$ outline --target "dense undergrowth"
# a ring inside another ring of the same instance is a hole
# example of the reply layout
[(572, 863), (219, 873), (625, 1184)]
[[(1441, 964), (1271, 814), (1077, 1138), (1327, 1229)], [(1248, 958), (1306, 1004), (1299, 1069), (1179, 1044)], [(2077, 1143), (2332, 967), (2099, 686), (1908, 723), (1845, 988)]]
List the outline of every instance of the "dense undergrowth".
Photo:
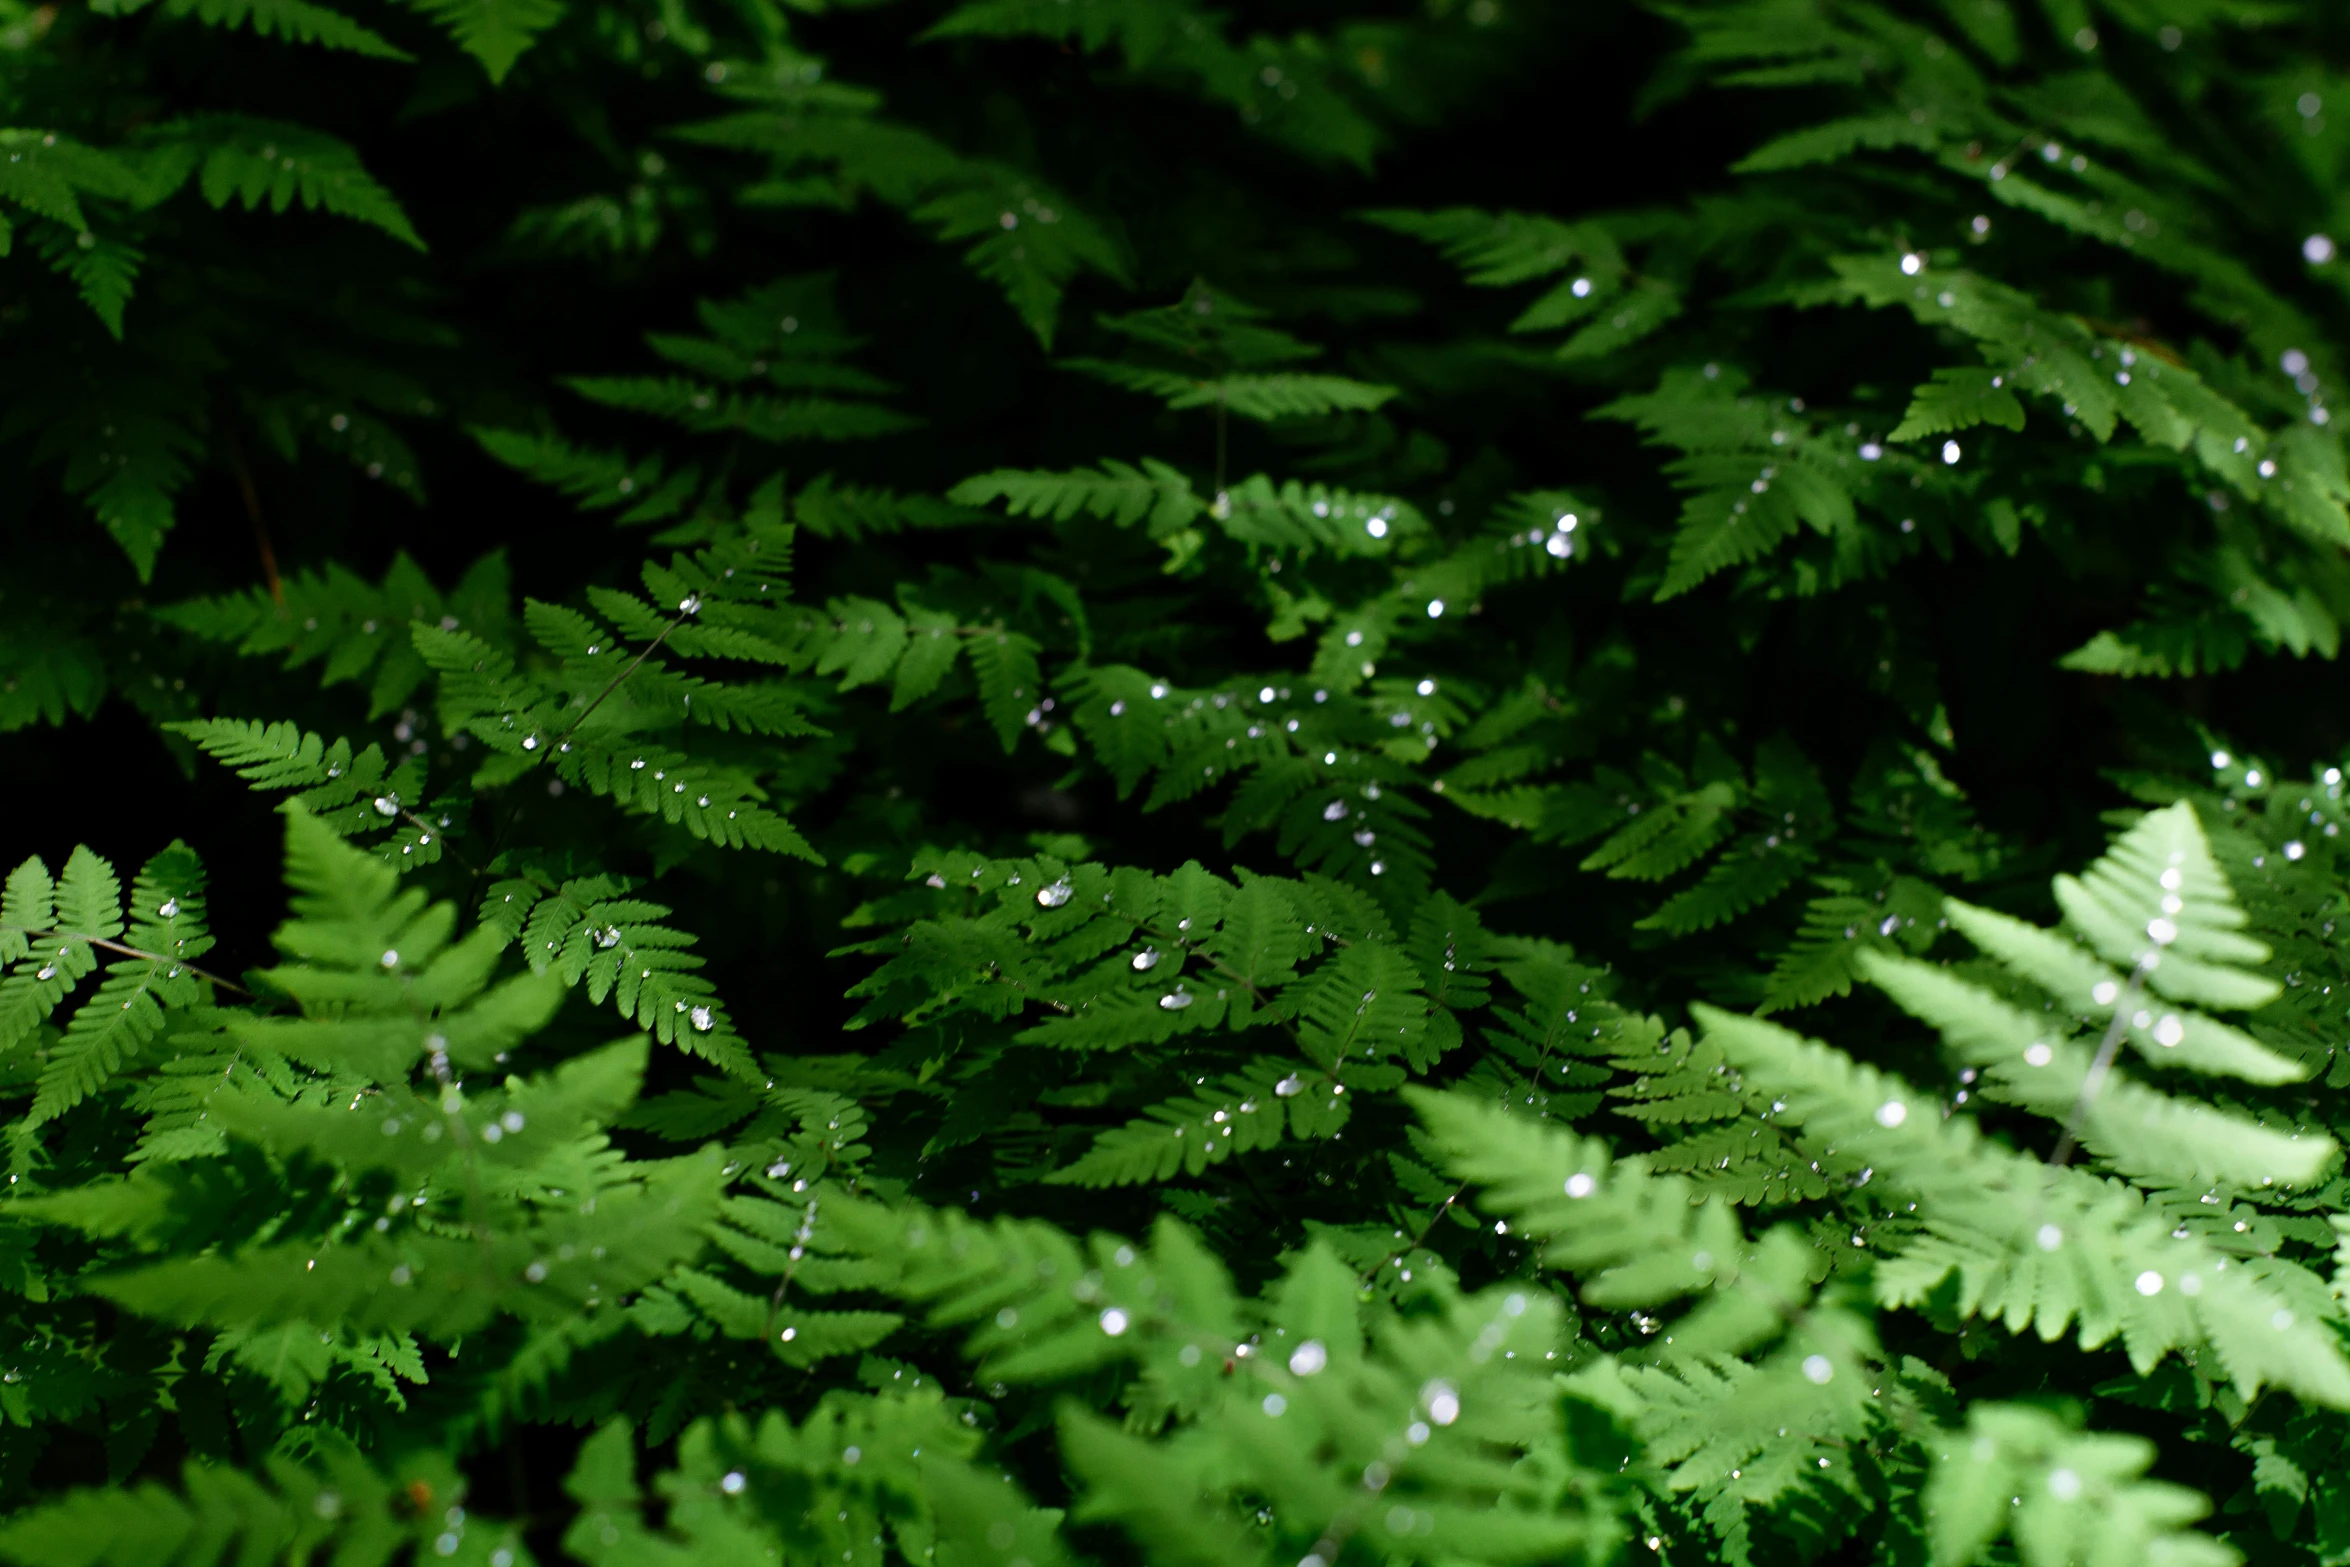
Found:
[(11, 837), (0, 917), (0, 1556), (26, 1567), (215, 1567), (229, 1561), (917, 1564), (2202, 1563), (2350, 1562), (2345, 1228), (2341, 624), (2350, 614), (2350, 473), (2329, 406), (2349, 322), (2350, 18), (2283, 0), (1416, 0), (831, 0), (0, 0), (1, 743)]

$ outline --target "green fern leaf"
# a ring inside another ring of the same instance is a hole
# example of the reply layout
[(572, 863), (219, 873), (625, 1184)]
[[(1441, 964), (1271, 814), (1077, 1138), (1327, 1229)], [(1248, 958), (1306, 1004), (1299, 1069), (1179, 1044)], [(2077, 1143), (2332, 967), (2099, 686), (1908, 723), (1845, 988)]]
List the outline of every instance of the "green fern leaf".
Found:
[(478, 61), (493, 83), (500, 83), (541, 34), (562, 18), (565, 9), (560, 0), (403, 0), (446, 30), (458, 47)]
[(413, 58), (369, 29), (332, 10), (303, 0), (171, 0), (166, 13), (178, 16), (192, 16), (209, 27), (232, 28), (249, 25), (255, 34), (378, 58), (405, 61)]
[(2004, 386), (2002, 377), (1986, 369), (1939, 368), (1928, 383), (1918, 388), (1901, 423), (1888, 435), (1887, 440), (1902, 441), (1959, 430), (1986, 423), (2017, 431), (2024, 428), (2024, 411), (2019, 400)]
[(1144, 521), (1152, 538), (1165, 537), (1189, 525), (1205, 509), (1182, 474), (1155, 459), (1145, 459), (1139, 468), (1114, 460), (1106, 461), (1099, 472), (1081, 469), (1066, 473), (999, 470), (965, 480), (947, 493), (949, 501), (976, 507), (1001, 499), (1010, 515), (1049, 517), (1062, 522), (1080, 515), (1093, 515), (1127, 527)]
[(267, 202), (273, 211), (282, 212), (295, 202), (370, 225), (420, 251), (426, 247), (393, 197), (363, 169), (354, 150), (343, 141), (303, 127), (245, 116), (215, 115), (175, 123), (166, 130), (205, 150), (199, 180), (204, 199), (217, 209), (236, 199), (250, 211)]

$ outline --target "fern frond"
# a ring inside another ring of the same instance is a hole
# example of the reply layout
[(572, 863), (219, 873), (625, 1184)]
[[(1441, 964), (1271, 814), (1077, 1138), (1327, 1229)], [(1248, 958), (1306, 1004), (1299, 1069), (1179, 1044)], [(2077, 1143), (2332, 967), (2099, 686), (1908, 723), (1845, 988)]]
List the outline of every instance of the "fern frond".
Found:
[[(102, 981), (74, 1013), (43, 1065), (34, 1102), (24, 1124), (28, 1129), (55, 1118), (93, 1093), (161, 1035), (168, 1010), (189, 1008), (205, 1000), (205, 989), (192, 966), (214, 945), (204, 922), (203, 870), (192, 851), (177, 842), (150, 860), (133, 883), (126, 924), (108, 888), (112, 877), (93, 874), (104, 862), (77, 854), (59, 885), (59, 916), (69, 929), (84, 938), (122, 938), (122, 946), (141, 954), (110, 964)], [(77, 941), (65, 934), (56, 960), (62, 965)], [(50, 961), (45, 944), (40, 954), (45, 965)]]
[(1948, 1561), (1975, 1560), (2002, 1534), (2012, 1534), (2025, 1567), (2054, 1567), (2075, 1560), (2159, 1560), (2187, 1567), (2232, 1567), (2242, 1558), (2226, 1545), (2187, 1529), (2210, 1509), (2202, 1495), (2182, 1487), (2141, 1478), (2156, 1456), (2153, 1444), (2140, 1437), (2073, 1430), (2047, 1411), (2026, 1405), (1984, 1402), (1969, 1408), (1967, 1429), (1942, 1434), (1924, 1496), (1936, 1558)]
[(2035, 1324), (2046, 1338), (2074, 1332), (2085, 1349), (2119, 1336), (2141, 1374), (2174, 1349), (2208, 1354), (2247, 1398), (2271, 1382), (2330, 1407), (2350, 1406), (2350, 1369), (2325, 1324), (2304, 1315), (2313, 1294), (2271, 1283), (2291, 1265), (2251, 1270), (2196, 1239), (2176, 1240), (2170, 1219), (2137, 1192), (1994, 1147), (1963, 1118), (1946, 1122), (1901, 1082), (1777, 1028), (1705, 1009), (1702, 1020), (1733, 1061), (1786, 1096), (1791, 1115), (1876, 1171), (1877, 1179), (1914, 1194), (1931, 1214), (1925, 1233), (1877, 1270), (1877, 1294), (1888, 1305), (1915, 1304), (1955, 1274), (1955, 1308), (1963, 1315), (1997, 1316), (2015, 1333)]
[(691, 950), (698, 938), (662, 923), (672, 912), (666, 905), (629, 897), (630, 884), (618, 878), (601, 876), (568, 881), (552, 891), (524, 878), (496, 882), (485, 892), (479, 919), (517, 946), (535, 973), (558, 973), (567, 985), (584, 987), (592, 1003), (610, 1001), (621, 1015), (648, 1029), (664, 1044), (675, 1044), (739, 1076), (750, 1076), (750, 1059), (715, 988), (699, 971), (707, 961)]
[(317, 45), (376, 58), (406, 61), (413, 58), (368, 28), (331, 9), (301, 0), (171, 0), (166, 14), (193, 17), (209, 26), (231, 29), (249, 25), (254, 33), (263, 37), (282, 36), (291, 42)]
[(462, 50), (478, 61), (493, 83), (502, 82), (521, 55), (534, 45), (536, 38), (564, 15), (562, 0), (402, 0), (442, 27)]
[(1204, 509), (1185, 477), (1164, 463), (1146, 457), (1139, 468), (1113, 459), (1104, 462), (1099, 472), (1081, 469), (1066, 473), (1001, 470), (967, 479), (948, 492), (949, 501), (976, 507), (1001, 499), (1010, 515), (1048, 517), (1058, 522), (1087, 514), (1127, 527), (1144, 521), (1152, 538), (1164, 537), (1190, 524)]
[(426, 248), (395, 199), (360, 164), (357, 153), (346, 142), (302, 126), (239, 115), (209, 115), (159, 128), (155, 135), (172, 137), (204, 149), (198, 184), (206, 201), (217, 209), (235, 200), (251, 211), (266, 202), (277, 213), (296, 203), (367, 224), (418, 250)]

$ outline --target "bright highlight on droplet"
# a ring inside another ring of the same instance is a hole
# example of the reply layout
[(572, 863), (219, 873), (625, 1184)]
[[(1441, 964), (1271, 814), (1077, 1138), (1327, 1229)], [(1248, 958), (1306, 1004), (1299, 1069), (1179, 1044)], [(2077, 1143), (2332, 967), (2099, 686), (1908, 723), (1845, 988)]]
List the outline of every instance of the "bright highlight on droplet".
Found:
[(2182, 1042), (2185, 1032), (2182, 1020), (2175, 1014), (2167, 1014), (2158, 1021), (2153, 1031), (2154, 1036), (2158, 1043), (2168, 1048), (2174, 1048)]
[(2159, 1272), (2148, 1270), (2140, 1274), (2135, 1281), (2135, 1287), (2142, 1296), (2151, 1297), (2159, 1293), (2164, 1285), (2164, 1278)]
[(1813, 1354), (1801, 1361), (1801, 1371), (1805, 1378), (1815, 1385), (1825, 1385), (1832, 1379), (1834, 1372), (1833, 1364), (1823, 1355)]
[(2100, 981), (2091, 991), (2092, 1001), (2101, 1006), (2110, 1006), (2118, 999), (2119, 991), (2118, 985), (2111, 981)]
[(1962, 453), (1959, 444), (1954, 441), (1946, 441), (1942, 449), (1942, 459), (1946, 465), (1954, 465), (1960, 461)]
[(1112, 1306), (1101, 1312), (1098, 1320), (1102, 1330), (1107, 1336), (1116, 1337), (1126, 1332), (1130, 1324), (1129, 1315), (1123, 1310)]
[(1596, 1189), (1596, 1182), (1590, 1174), (1579, 1171), (1564, 1182), (1564, 1193), (1570, 1197), (1579, 1199), (1587, 1197)]
[(1919, 274), (1924, 268), (1927, 259), (1919, 253), (1911, 252), (1903, 255), (1900, 262), (1901, 270), (1905, 275), (1914, 276)]
[(2078, 1497), (2082, 1488), (2081, 1478), (2072, 1469), (2060, 1467), (2050, 1471), (2047, 1482), (2049, 1492), (2059, 1500), (2069, 1501)]
[(2328, 236), (2321, 233), (2308, 236), (2302, 244), (2302, 252), (2306, 260), (2313, 265), (2322, 265), (2332, 261), (2336, 254), (2336, 243)]
[(1889, 1100), (1880, 1106), (1873, 1117), (1879, 1125), (1888, 1129), (1899, 1127), (1906, 1121), (1908, 1112), (1905, 1104), (1898, 1100)]
[(1307, 1340), (1291, 1356), (1288, 1363), (1291, 1373), (1301, 1377), (1310, 1377), (1325, 1369), (1328, 1362), (1328, 1355), (1325, 1347), (1319, 1340)]
[(2054, 1223), (2041, 1225), (2036, 1234), (2036, 1243), (2041, 1250), (2052, 1252), (2060, 1247), (2064, 1239), (2062, 1229)]
[(2023, 1057), (2027, 1064), (2034, 1067), (2045, 1067), (2052, 1059), (2052, 1051), (2050, 1046), (2043, 1042), (2034, 1042), (2026, 1048)]

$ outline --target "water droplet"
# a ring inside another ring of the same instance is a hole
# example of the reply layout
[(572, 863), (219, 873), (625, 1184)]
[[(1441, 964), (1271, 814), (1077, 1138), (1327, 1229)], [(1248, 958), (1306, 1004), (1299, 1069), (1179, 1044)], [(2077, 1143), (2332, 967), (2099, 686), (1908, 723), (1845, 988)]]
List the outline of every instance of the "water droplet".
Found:
[(1162, 1009), (1171, 1011), (1185, 1009), (1192, 1005), (1195, 998), (1186, 989), (1179, 989), (1161, 996), (1158, 1003)]
[(1136, 972), (1145, 972), (1155, 967), (1160, 962), (1162, 954), (1155, 948), (1146, 948), (1132, 956), (1131, 965)]
[(1048, 908), (1057, 908), (1066, 904), (1073, 890), (1070, 881), (1064, 876), (1037, 890), (1035, 897), (1039, 905)]
[(178, 910), (177, 900), (173, 898), (167, 900), (157, 908), (157, 916), (164, 919), (170, 919), (176, 917)]
[(395, 796), (386, 795), (377, 797), (373, 802), (374, 808), (380, 815), (388, 818), (397, 815), (400, 804)]
[(387, 949), (382, 955), (380, 959), (381, 966), (387, 970), (396, 967), (399, 962), (399, 953), (395, 950)]
[(695, 1006), (689, 1013), (689, 1019), (693, 1027), (698, 1031), (706, 1032), (714, 1028), (714, 1018), (711, 1008), (704, 1006)]

